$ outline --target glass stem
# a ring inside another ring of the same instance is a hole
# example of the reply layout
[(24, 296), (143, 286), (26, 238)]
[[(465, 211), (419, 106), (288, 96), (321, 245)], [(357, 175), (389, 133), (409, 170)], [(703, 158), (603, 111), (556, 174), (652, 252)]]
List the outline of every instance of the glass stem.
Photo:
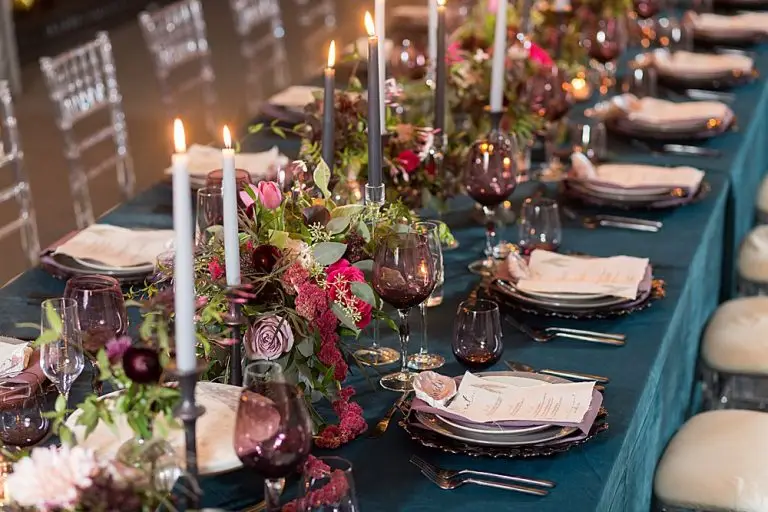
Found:
[(379, 327), (379, 323), (377, 319), (374, 319), (372, 327), (372, 338), (371, 349), (374, 351), (378, 351), (380, 347), (379, 346), (379, 338), (380, 332)]
[(422, 335), (420, 347), (419, 354), (424, 355), (428, 354), (429, 350), (428, 349), (427, 326), (427, 300), (419, 305), (421, 319)]
[(400, 352), (401, 356), (401, 373), (408, 373), (409, 371), (407, 366), (408, 350), (408, 346), (410, 333), (408, 319), (410, 308), (398, 310), (400, 321), (399, 331), (401, 348)]
[(276, 512), (281, 510), (280, 503), (280, 498), (285, 485), (285, 478), (279, 478), (277, 479), (265, 479), (265, 503), (267, 512)]
[(496, 228), (494, 215), (494, 211), (490, 208), (486, 206), (483, 206), (483, 210), (485, 215), (486, 227), (486, 243), (485, 254), (489, 262), (492, 264), (495, 244)]

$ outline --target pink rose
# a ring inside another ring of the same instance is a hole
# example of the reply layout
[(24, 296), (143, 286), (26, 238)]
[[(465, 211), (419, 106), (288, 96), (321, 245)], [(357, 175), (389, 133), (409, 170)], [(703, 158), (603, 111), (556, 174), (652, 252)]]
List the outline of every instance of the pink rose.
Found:
[(543, 66), (552, 66), (554, 63), (554, 61), (544, 49), (532, 42), (529, 51), (529, 56), (531, 60)]
[(446, 49), (446, 61), (448, 65), (451, 65), (465, 61), (461, 52), (461, 44), (457, 41), (453, 41)]
[(283, 354), (291, 350), (294, 343), (294, 336), (287, 320), (277, 315), (269, 315), (261, 318), (248, 328), (245, 335), (245, 347), (250, 359), (273, 360), (278, 358)]
[(259, 199), (262, 205), (271, 210), (277, 209), (282, 204), (282, 192), (278, 184), (272, 181), (260, 181), (257, 186)]

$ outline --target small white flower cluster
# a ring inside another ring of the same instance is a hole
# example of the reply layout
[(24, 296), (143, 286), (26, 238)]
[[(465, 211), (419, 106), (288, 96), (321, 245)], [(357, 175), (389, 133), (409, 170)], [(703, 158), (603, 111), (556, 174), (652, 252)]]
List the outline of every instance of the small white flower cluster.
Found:
[(334, 287), (337, 292), (336, 294), (337, 300), (335, 301), (354, 323), (359, 322), (362, 318), (361, 313), (357, 307), (356, 298), (353, 294), (348, 293), (349, 287), (349, 282), (342, 276), (337, 276), (336, 280), (332, 283), (330, 285)]

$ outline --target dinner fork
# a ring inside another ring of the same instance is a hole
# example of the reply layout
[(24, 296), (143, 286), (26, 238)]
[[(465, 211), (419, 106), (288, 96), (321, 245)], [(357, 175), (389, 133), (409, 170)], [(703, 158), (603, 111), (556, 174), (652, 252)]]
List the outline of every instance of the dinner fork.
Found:
[(554, 332), (549, 332), (539, 331), (532, 328), (515, 320), (509, 316), (504, 317), (508, 323), (527, 336), (539, 343), (546, 343), (557, 337), (573, 339), (608, 345), (619, 346), (625, 345), (625, 340), (609, 338), (591, 335), (560, 331)]
[(441, 477), (435, 472), (429, 468), (421, 469), (422, 474), (440, 488), (446, 490), (451, 490), (469, 483), (487, 487), (490, 487), (518, 492), (530, 495), (541, 496), (545, 496), (549, 494), (548, 490), (500, 482), (470, 478), (462, 479), (448, 479)]
[(439, 477), (450, 480), (461, 475), (472, 475), (493, 478), (548, 488), (553, 488), (556, 484), (552, 481), (516, 476), (490, 472), (478, 471), (468, 469), (458, 470), (452, 470), (440, 468), (415, 455), (410, 458), (410, 462), (422, 470), (431, 470)]

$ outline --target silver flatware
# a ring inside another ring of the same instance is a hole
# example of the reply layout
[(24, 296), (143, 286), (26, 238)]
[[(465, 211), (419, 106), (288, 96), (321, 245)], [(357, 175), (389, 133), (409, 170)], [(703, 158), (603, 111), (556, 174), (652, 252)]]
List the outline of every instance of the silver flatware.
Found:
[(376, 424), (367, 437), (375, 439), (381, 437), (386, 431), (392, 418), (410, 393), (409, 391), (402, 394), (402, 395)]
[(472, 469), (452, 470), (440, 468), (415, 455), (410, 458), (410, 462), (422, 470), (430, 470), (440, 477), (450, 480), (462, 475), (471, 475), (492, 478), (548, 488), (554, 488), (556, 484), (552, 481), (526, 477), (516, 476), (499, 473), (488, 472), (471, 470)]
[(666, 144), (661, 148), (665, 151), (671, 154), (679, 154), (703, 156), (717, 157), (721, 157), (721, 152), (715, 149), (689, 145), (677, 144)]
[(721, 46), (719, 47), (715, 47), (714, 50), (717, 53), (724, 54), (728, 54), (739, 55), (749, 57), (754, 59), (757, 56), (754, 52), (738, 48), (726, 47)]
[(625, 341), (609, 338), (583, 334), (578, 334), (567, 332), (550, 332), (538, 331), (514, 319), (510, 316), (504, 317), (508, 323), (524, 334), (539, 343), (545, 343), (557, 338), (564, 338), (573, 339), (606, 345), (621, 346), (625, 345)]
[(566, 216), (572, 220), (579, 221), (586, 227), (592, 229), (600, 226), (605, 227), (617, 227), (643, 231), (656, 232), (664, 226), (662, 222), (623, 216), (607, 215), (603, 214), (591, 216), (581, 216), (569, 207), (563, 206), (561, 209)]
[(605, 227), (655, 233), (659, 231), (658, 227), (645, 224), (640, 224), (632, 222), (623, 221), (619, 221), (601, 218), (598, 216), (593, 217), (584, 217), (581, 221), (584, 226), (589, 229), (593, 229), (599, 227)]
[(684, 94), (691, 99), (705, 101), (712, 101), (731, 102), (735, 100), (735, 96), (733, 93), (718, 91), (713, 91), (698, 89), (685, 89)]
[[(610, 380), (606, 377), (577, 372), (547, 369), (536, 369), (529, 365), (509, 360), (504, 363), (510, 370), (515, 371), (535, 373), (559, 377), (571, 380), (591, 382), (596, 382), (602, 384), (606, 384)], [(595, 386), (600, 391), (604, 391), (604, 386), (600, 385)]]
[(451, 490), (466, 484), (471, 484), (518, 492), (525, 494), (539, 496), (545, 496), (549, 494), (549, 490), (523, 486), (509, 483), (471, 478), (463, 478), (449, 479), (441, 477), (435, 472), (428, 468), (424, 469), (420, 469), (422, 474), (440, 488), (446, 490)]
[(597, 331), (593, 331), (569, 328), (555, 327), (547, 327), (542, 329), (543, 331), (548, 332), (563, 332), (577, 334), (583, 334), (615, 339), (620, 340), (626, 340), (626, 335), (618, 333), (605, 333)]

